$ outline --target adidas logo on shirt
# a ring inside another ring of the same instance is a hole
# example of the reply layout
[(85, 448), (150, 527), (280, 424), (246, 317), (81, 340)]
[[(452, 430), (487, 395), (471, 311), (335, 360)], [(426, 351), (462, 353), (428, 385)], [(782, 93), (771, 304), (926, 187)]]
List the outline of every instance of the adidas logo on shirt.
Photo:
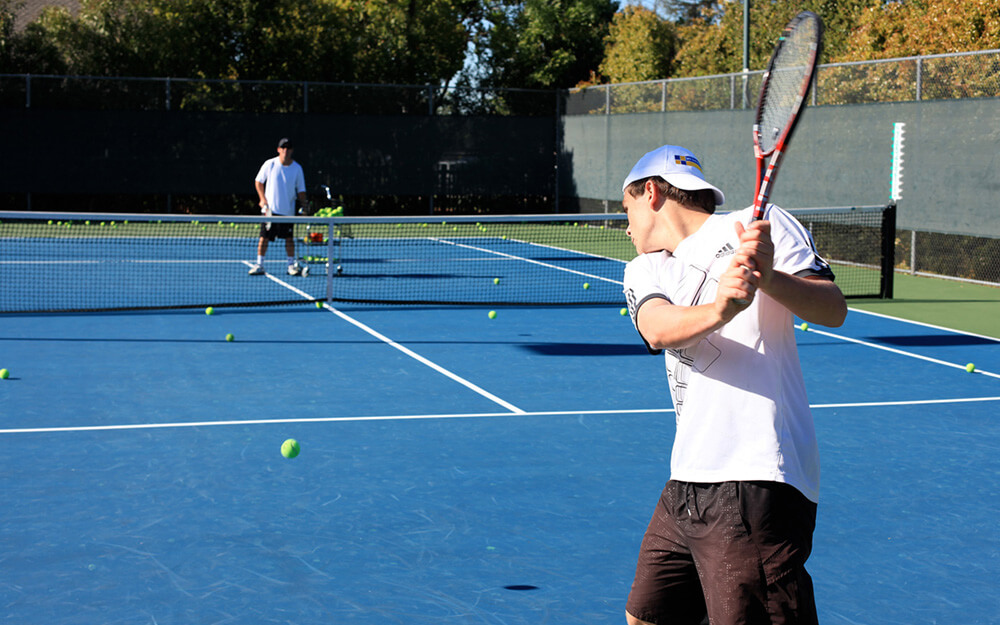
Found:
[(736, 250), (730, 243), (726, 243), (724, 247), (719, 250), (715, 256), (717, 259), (734, 254), (735, 254)]

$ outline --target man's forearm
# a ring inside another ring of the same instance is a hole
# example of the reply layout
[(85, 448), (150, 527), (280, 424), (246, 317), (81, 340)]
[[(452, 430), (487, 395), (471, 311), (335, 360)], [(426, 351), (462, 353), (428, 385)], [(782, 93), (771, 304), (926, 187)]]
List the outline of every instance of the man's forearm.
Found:
[(767, 285), (761, 289), (798, 317), (807, 321), (830, 327), (839, 327), (843, 323), (847, 313), (846, 301), (839, 288), (830, 280), (820, 277), (800, 277), (781, 272), (775, 271)]

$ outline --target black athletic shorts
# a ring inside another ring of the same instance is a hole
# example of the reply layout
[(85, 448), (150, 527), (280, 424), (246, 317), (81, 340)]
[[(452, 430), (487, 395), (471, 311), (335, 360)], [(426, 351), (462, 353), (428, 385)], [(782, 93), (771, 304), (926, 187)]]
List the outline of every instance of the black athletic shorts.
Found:
[(817, 619), (812, 582), (804, 566), (811, 551), (817, 506), (792, 486), (772, 482), (728, 482), (716, 484), (699, 484), (671, 481), (665, 486), (641, 545), (636, 574), (626, 607), (630, 615), (654, 624), (700, 625), (708, 615), (712, 625), (757, 624), (791, 624), (816, 625)]
[(294, 237), (293, 230), (294, 223), (271, 223), (269, 230), (266, 223), (261, 223), (260, 228), (260, 237), (272, 242), (277, 238), (287, 239)]

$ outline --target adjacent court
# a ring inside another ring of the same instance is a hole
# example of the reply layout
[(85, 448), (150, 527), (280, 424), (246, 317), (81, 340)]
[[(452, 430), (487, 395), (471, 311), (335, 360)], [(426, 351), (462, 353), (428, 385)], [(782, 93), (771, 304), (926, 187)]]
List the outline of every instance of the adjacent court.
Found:
[[(5, 314), (0, 335), (0, 362), (12, 375), (0, 383), (0, 480), (4, 496), (1, 598), (3, 619), (23, 623), (595, 623), (621, 623), (638, 543), (667, 474), (674, 421), (661, 359), (646, 354), (630, 322), (615, 306), (499, 307), (492, 321), (485, 306), (309, 306), (113, 313)], [(797, 330), (822, 451), (824, 474), (812, 569), (823, 624), (1000, 623), (995, 581), (1000, 573), (1000, 495), (992, 485), (1000, 471), (1000, 429), (995, 418), (1000, 400), (1000, 351), (995, 340), (853, 310), (843, 328)], [(279, 449), (287, 437), (301, 442), (301, 456), (286, 460)]]

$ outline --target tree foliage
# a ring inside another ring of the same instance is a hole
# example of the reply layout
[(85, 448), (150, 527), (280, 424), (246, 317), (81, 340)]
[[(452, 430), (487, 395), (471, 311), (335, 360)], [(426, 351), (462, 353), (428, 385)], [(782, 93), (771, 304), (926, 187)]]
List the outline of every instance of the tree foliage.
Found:
[[(656, 0), (657, 13), (629, 5), (619, 12), (617, 0), (83, 0), (77, 15), (53, 6), (21, 32), (14, 31), (13, 15), (23, 0), (0, 0), (0, 73), (196, 77), (205, 78), (450, 85), (496, 88), (549, 89), (606, 81), (623, 82), (740, 72), (743, 64), (743, 0)], [(749, 69), (763, 69), (783, 25), (798, 11), (809, 8), (822, 16), (826, 26), (823, 63), (1000, 48), (1000, 0), (761, 0), (751, 4)]]
[[(826, 63), (1000, 48), (1000, 0), (908, 0), (904, 1), (856, 0), (765, 0), (761, 2), (751, 2), (749, 66), (751, 70), (763, 69), (783, 26), (800, 10), (812, 10), (823, 18), (825, 27), (824, 50), (821, 62)], [(701, 15), (677, 26), (681, 44), (674, 66), (676, 75), (691, 76), (739, 72), (742, 68), (742, 2), (728, 1), (717, 7), (706, 5), (701, 7)]]
[(599, 67), (600, 74), (612, 82), (635, 82), (659, 79), (671, 75), (672, 63), (676, 53), (677, 41), (674, 25), (647, 9), (628, 5), (624, 10), (615, 14), (605, 41), (604, 58)]
[(163, 76), (261, 80), (298, 80), (421, 84), (446, 80), (461, 68), (468, 38), (466, 25), (476, 8), (475, 0), (84, 0), (76, 17), (61, 8), (49, 8), (19, 37), (18, 46), (23, 53), (21, 59), (9, 58), (3, 70), (110, 76)]
[(545, 89), (570, 87), (587, 78), (600, 64), (603, 57), (603, 42), (617, 8), (616, 0), (525, 0), (521, 3), (488, 0), (483, 27), (478, 31), (475, 43), (475, 61), (469, 71), (476, 73), (475, 82), (490, 87), (511, 87)]
[(877, 3), (866, 7), (861, 11), (839, 61), (864, 60), (994, 49), (1000, 48), (1000, 0), (965, 0), (958, 2), (943, 0), (910, 0), (906, 2)]
[[(820, 62), (827, 62), (841, 55), (846, 46), (846, 41), (861, 10), (869, 4), (880, 0), (766, 0), (762, 2), (751, 2), (750, 11), (749, 70), (759, 70), (765, 67), (781, 31), (791, 18), (801, 10), (812, 10), (823, 18), (825, 27), (824, 50)], [(706, 9), (702, 15), (679, 28), (679, 33), (682, 43), (676, 59), (677, 75), (692, 76), (741, 72), (743, 61), (743, 3), (731, 1), (724, 4), (720, 10)]]

